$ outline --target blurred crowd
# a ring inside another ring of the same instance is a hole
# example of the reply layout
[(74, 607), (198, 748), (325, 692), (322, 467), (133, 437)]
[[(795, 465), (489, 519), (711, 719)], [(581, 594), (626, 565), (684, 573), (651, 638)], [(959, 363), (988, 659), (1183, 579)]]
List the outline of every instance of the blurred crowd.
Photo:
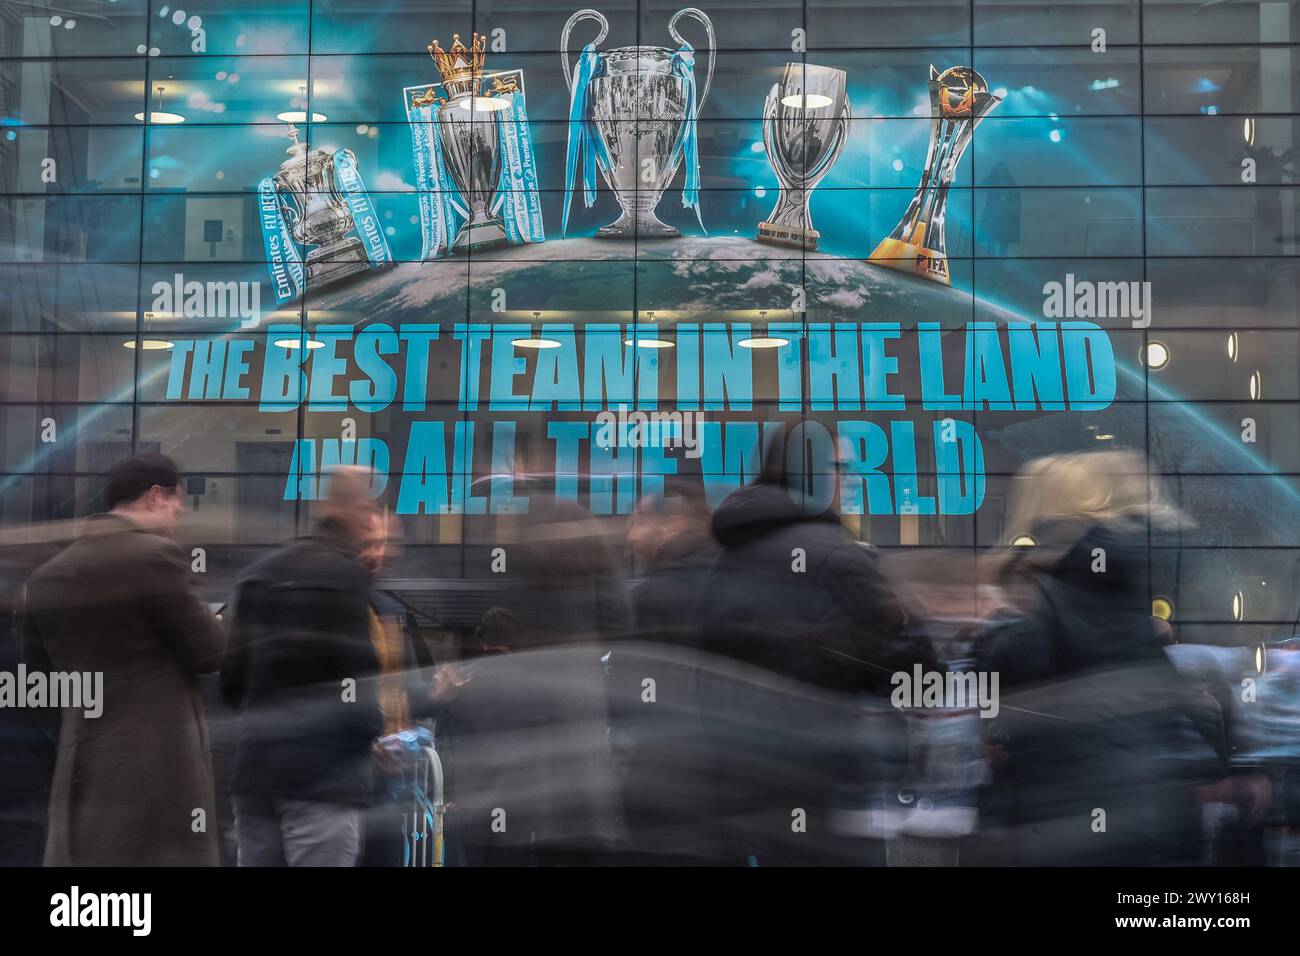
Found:
[[(84, 521), (76, 538), (28, 577), (0, 638), (0, 672), (103, 674), (103, 710), (0, 707), (0, 861), (6, 865), (475, 866), (620, 865), (1288, 865), (1300, 862), (1300, 644), (1286, 638), (1252, 648), (1182, 644), (1171, 622), (1152, 615), (1150, 533), (1187, 524), (1137, 454), (1110, 452), (1041, 458), (1018, 476), (1004, 547), (982, 552), (912, 547), (886, 557), (849, 530), (837, 512), (805, 498), (802, 468), (770, 453), (759, 476), (710, 511), (698, 483), (671, 482), (617, 529), (567, 501), (535, 495), (507, 544), (481, 624), (434, 648), (413, 610), (380, 584), (402, 547), (400, 525), (371, 494), (371, 474), (348, 466), (331, 472), (313, 531), (248, 566), (226, 603), (205, 604), (173, 530), (185, 510), (176, 463), (156, 454), (119, 462), (107, 483), (107, 511)], [(898, 694), (902, 676), (995, 674), (996, 707)]]

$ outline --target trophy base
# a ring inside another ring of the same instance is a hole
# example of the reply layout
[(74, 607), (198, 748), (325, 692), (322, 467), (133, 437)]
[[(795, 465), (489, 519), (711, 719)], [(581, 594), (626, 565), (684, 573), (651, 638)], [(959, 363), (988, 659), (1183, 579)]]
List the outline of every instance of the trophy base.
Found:
[(452, 246), (452, 253), (463, 253), (469, 251), (479, 251), (494, 248), (508, 244), (508, 237), (500, 218), (464, 224), (459, 231)]
[(945, 253), (891, 238), (886, 238), (880, 242), (869, 258), (873, 264), (912, 274), (925, 279), (947, 285), (951, 285), (947, 257)]
[(354, 238), (328, 247), (322, 246), (308, 255), (304, 263), (308, 289), (335, 283), (363, 272), (369, 271), (371, 263), (360, 240)]
[(757, 235), (758, 241), (766, 243), (799, 248), (809, 251), (816, 250), (819, 244), (820, 236), (819, 231), (809, 228), (787, 226), (782, 224), (765, 221), (759, 224)]
[(618, 220), (603, 227), (596, 232), (596, 239), (642, 239), (677, 238), (681, 236), (680, 230), (659, 220), (652, 210), (632, 215), (625, 211)]

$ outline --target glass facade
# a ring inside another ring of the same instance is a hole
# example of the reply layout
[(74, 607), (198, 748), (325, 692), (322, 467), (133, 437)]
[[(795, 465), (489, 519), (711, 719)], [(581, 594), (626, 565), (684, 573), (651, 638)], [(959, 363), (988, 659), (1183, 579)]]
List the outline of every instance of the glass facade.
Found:
[[(825, 476), (846, 522), (891, 557), (929, 547), (978, 553), (1012, 538), (1006, 503), (1021, 465), (1044, 454), (1126, 447), (1142, 453), (1195, 525), (1149, 535), (1153, 588), (1170, 606), (1181, 640), (1245, 646), (1296, 632), (1300, 580), (1300, 208), (1293, 160), (1300, 130), (1300, 12), (1283, 1), (727, 0), (705, 6), (716, 44), (697, 19), (675, 23), (690, 45), (698, 184), (688, 148), (649, 149), (664, 108), (651, 81), (617, 103), (593, 87), (587, 114), (573, 123), (576, 78), (597, 24), (578, 23), (560, 48), (572, 9), (525, 0), (0, 0), (0, 527), (11, 547), (9, 590), (50, 550), (29, 531), (100, 507), (105, 474), (116, 459), (146, 449), (175, 457), (191, 512), (186, 541), (206, 553), (204, 578), (212, 600), (224, 600), (241, 567), (308, 527), (315, 476), (331, 459), (375, 464), (407, 545), (388, 588), (439, 627), (473, 627), (491, 552), (527, 520), (523, 483), (502, 476), (543, 476), (609, 524), (611, 535), (665, 474), (698, 476), (714, 501), (753, 474), (764, 421), (807, 426), (802, 434), (853, 446), (850, 464)], [(470, 108), (467, 117), (502, 143), (523, 130), (536, 178), (488, 183), (490, 215), (518, 189), (540, 217), (545, 240), (428, 252), (442, 179), (422, 167), (410, 92), (439, 82), (427, 45), (486, 37), (486, 70), (522, 72), (527, 118)], [(834, 134), (808, 133), (783, 163), (825, 166), (808, 206), (816, 247), (756, 241), (782, 186), (765, 139), (766, 101), (788, 68), (803, 85), (843, 72)], [(908, 217), (924, 177), (940, 98), (980, 91), (930, 81), (952, 67), (972, 67), (994, 101), (950, 171), (939, 219), (946, 282), (889, 268), (903, 247), (881, 247)], [(613, 452), (595, 445), (595, 415), (618, 408), (702, 412), (700, 456)], [(1008, 328), (1087, 321), (1102, 331), (1078, 355), (1059, 406), (1017, 373)], [(622, 199), (653, 210), (680, 238), (600, 239), (626, 206), (595, 169), (586, 199), (576, 129), (596, 128), (632, 173)], [(604, 3), (607, 32), (596, 54), (630, 46), (662, 47), (669, 70), (684, 70), (663, 0)], [(1001, 401), (977, 332), (991, 327), (1013, 401)], [(879, 482), (859, 480), (882, 436)], [(957, 424), (961, 453), (952, 458), (937, 437)], [(946, 403), (923, 400), (940, 365)]]

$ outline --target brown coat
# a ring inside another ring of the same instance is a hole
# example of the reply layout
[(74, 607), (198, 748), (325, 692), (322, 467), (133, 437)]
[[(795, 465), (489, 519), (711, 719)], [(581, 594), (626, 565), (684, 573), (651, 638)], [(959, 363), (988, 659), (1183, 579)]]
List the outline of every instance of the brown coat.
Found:
[[(103, 673), (100, 717), (88, 719), (80, 707), (62, 710), (57, 760), (51, 795), (45, 865), (216, 865), (217, 855), (213, 776), (204, 711), (196, 675), (218, 669), (225, 645), (221, 627), (191, 588), (189, 561), (178, 545), (115, 514), (91, 517), (80, 539), (33, 574), (26, 593), (28, 669)], [(203, 809), (207, 828), (195, 833), (197, 809)]]

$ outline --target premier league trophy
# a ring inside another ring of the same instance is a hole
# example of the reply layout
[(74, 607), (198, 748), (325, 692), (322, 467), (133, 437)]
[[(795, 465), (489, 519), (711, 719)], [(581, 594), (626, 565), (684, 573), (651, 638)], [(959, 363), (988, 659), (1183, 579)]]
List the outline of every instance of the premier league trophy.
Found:
[(881, 241), (869, 258), (876, 264), (909, 272), (946, 285), (950, 283), (944, 232), (946, 198), (959, 162), (973, 135), (975, 128), (1001, 101), (1002, 97), (990, 92), (984, 79), (974, 68), (967, 66), (952, 67), (940, 74), (931, 65), (929, 86), (932, 106), (931, 138), (925, 167), (918, 189), (901, 221), (889, 237)]
[(421, 213), (422, 261), (447, 254), (485, 250), (508, 243), (541, 242), (544, 238), (535, 156), (529, 130), (521, 69), (485, 74), (486, 38), (475, 33), (468, 48), (456, 33), (448, 51), (435, 40), (426, 47), (442, 78), (440, 83), (403, 89), (404, 103), (411, 131)]
[(757, 238), (761, 241), (813, 250), (817, 248), (821, 234), (811, 227), (809, 202), (812, 191), (837, 160), (847, 139), (851, 109), (846, 90), (846, 74), (842, 70), (809, 64), (787, 63), (778, 82), (773, 85), (766, 98), (763, 119), (763, 137), (769, 161), (778, 178), (780, 189), (776, 205), (768, 220), (759, 224)]
[[(565, 78), (571, 93), (570, 121), (563, 231), (567, 233), (567, 222), (576, 176), (581, 175), (585, 206), (590, 207), (595, 201), (595, 171), (597, 167), (622, 208), (621, 217), (597, 231), (597, 238), (656, 238), (680, 236), (679, 230), (658, 220), (654, 210), (680, 165), (685, 164), (683, 205), (694, 210), (699, 220), (699, 168), (695, 117), (708, 96), (716, 57), (716, 44), (711, 19), (697, 8), (683, 8), (670, 19), (668, 33), (680, 47), (632, 46), (597, 53), (596, 48), (608, 34), (608, 21), (601, 13), (587, 8), (572, 15), (562, 31), (561, 46)], [(704, 85), (697, 101), (693, 47), (677, 33), (677, 23), (684, 17), (694, 18), (704, 26), (709, 44), (709, 62)], [(575, 69), (571, 70), (567, 53), (570, 33), (577, 24), (590, 18), (600, 24), (597, 38), (583, 48)]]
[[(263, 179), (259, 187), (259, 208), (268, 264), (280, 302), (302, 293), (308, 287), (319, 287), (375, 267), (391, 264), (392, 257), (358, 173), (355, 156), (350, 149), (310, 149), (298, 139), (298, 129), (291, 125), (288, 134), (293, 141), (287, 150), (288, 156), (274, 176)], [(302, 259), (299, 254), (298, 245), (315, 247)]]
[[(440, 73), (447, 98), (413, 103), (418, 106), (436, 104), (436, 117), (444, 162), (460, 195), (468, 207), (468, 217), (461, 227), (452, 246), (454, 252), (489, 249), (507, 243), (507, 236), (502, 218), (492, 212), (501, 172), (500, 132), (497, 114), (507, 105), (492, 93), (514, 92), (515, 85), (497, 83), (489, 92), (484, 90), (483, 68), (486, 54), (486, 37), (474, 33), (470, 49), (463, 45), (458, 34), (454, 34), (451, 49), (445, 52), (436, 40), (426, 48)], [(430, 89), (425, 96), (433, 97)]]

